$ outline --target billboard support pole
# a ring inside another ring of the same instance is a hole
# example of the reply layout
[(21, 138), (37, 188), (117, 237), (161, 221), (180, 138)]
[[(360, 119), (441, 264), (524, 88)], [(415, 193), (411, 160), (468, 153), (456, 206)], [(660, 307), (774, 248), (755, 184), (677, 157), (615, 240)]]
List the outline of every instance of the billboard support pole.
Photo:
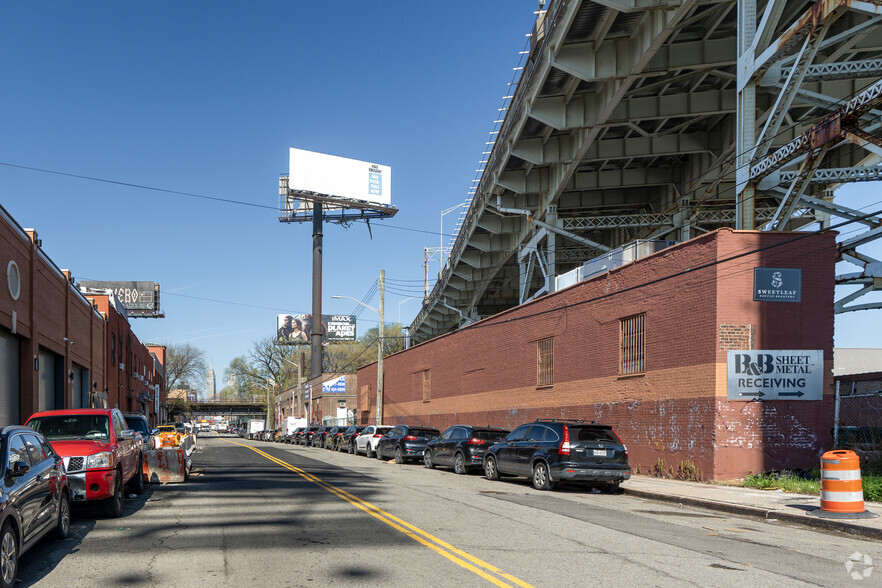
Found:
[(383, 405), (383, 358), (384, 336), (384, 303), (385, 281), (385, 270), (381, 269), (378, 282), (379, 296), (379, 308), (378, 313), (379, 317), (378, 334), (378, 351), (377, 372), (376, 425), (382, 425)]
[(313, 200), (313, 264), (312, 287), (312, 319), (311, 348), (311, 364), (310, 379), (314, 380), (322, 376), (322, 342), (323, 338), (321, 317), (322, 309), (322, 251), (323, 229), (323, 216), (322, 203), (318, 200)]

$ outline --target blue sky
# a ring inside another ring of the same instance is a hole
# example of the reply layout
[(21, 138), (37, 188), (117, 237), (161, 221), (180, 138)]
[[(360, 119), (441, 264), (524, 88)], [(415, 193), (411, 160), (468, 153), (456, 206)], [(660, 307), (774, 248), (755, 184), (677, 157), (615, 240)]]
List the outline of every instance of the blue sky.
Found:
[[(418, 310), (422, 288), (424, 247), (439, 246), (440, 212), (464, 201), (527, 38), (537, 4), (536, 0), (483, 0), (466, 4), (420, 1), (388, 3), (353, 1), (323, 2), (3, 2), (0, 8), (0, 162), (250, 203), (244, 206), (33, 171), (0, 165), (0, 202), (22, 226), (37, 229), (48, 256), (79, 279), (160, 281), (165, 320), (133, 319), (134, 330), (142, 340), (165, 343), (192, 342), (212, 358), (219, 377), (232, 358), (246, 353), (254, 340), (274, 333), (276, 313), (311, 311), (311, 226), (279, 224), (276, 214), (278, 175), (287, 172), (289, 146), (390, 165), (393, 172), (392, 202), (401, 210), (393, 220), (373, 223), (373, 239), (363, 224), (324, 226), (324, 314), (350, 314), (357, 304), (329, 298), (333, 293), (361, 298), (384, 268), (390, 287), (386, 302), (386, 320), (409, 323)], [(848, 315), (837, 324), (837, 346), (882, 346), (878, 331), (860, 327), (879, 315), (875, 312)], [(855, 187), (856, 195), (843, 203), (857, 207), (877, 201), (869, 185)], [(367, 310), (359, 316), (359, 332), (376, 325), (376, 314)], [(451, 234), (459, 211), (444, 216), (444, 233)], [(438, 271), (437, 262), (430, 267), (430, 280)]]

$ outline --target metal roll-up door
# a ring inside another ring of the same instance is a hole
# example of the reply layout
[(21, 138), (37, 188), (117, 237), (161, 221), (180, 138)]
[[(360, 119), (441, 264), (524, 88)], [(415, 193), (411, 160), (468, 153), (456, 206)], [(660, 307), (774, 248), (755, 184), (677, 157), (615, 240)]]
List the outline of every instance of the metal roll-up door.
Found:
[(38, 373), (39, 381), (39, 396), (38, 411), (52, 410), (56, 408), (55, 402), (56, 382), (56, 355), (43, 349), (39, 349), (39, 369)]
[(18, 338), (7, 331), (0, 329), (0, 427), (15, 424), (21, 424), (20, 417), (20, 342)]

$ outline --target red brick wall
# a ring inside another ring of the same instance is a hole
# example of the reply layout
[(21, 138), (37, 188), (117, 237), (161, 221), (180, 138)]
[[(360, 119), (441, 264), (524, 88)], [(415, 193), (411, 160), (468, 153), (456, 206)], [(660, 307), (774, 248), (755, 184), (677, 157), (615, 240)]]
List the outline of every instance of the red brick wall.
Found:
[[(690, 462), (709, 479), (746, 473), (742, 465), (799, 464), (816, 456), (823, 443), (827, 402), (768, 403), (764, 406), (726, 403), (726, 352), (719, 349), (720, 324), (749, 325), (762, 349), (823, 349), (832, 359), (832, 272), (835, 247), (832, 236), (811, 237), (733, 264), (712, 264), (728, 255), (785, 240), (792, 235), (722, 231), (702, 236), (639, 261), (386, 358), (384, 362), (384, 423), (426, 423), (442, 429), (457, 422), (513, 427), (536, 418), (576, 418), (601, 421), (614, 426), (629, 447), (632, 464), (647, 472), (663, 461), (666, 471)], [(803, 268), (803, 303), (781, 310), (752, 302), (752, 266), (756, 264)], [(645, 313), (646, 353), (645, 374), (620, 376), (619, 320), (640, 313)], [(538, 340), (554, 337), (554, 384), (547, 387), (537, 387)], [(376, 363), (358, 371), (359, 389), (376, 382)], [(423, 402), (422, 379), (414, 375), (427, 368), (431, 374), (431, 401)], [(374, 398), (360, 399), (360, 407), (369, 406), (371, 421), (375, 410)], [(789, 458), (787, 444), (797, 449)], [(811, 314), (818, 320), (800, 320)]]
[[(152, 374), (153, 362), (148, 350), (133, 336), (132, 340), (134, 353), (153, 379), (135, 380), (133, 369), (127, 366), (127, 374), (110, 365), (109, 331), (128, 333), (130, 329), (127, 322), (108, 307), (105, 295), (104, 316), (93, 309), (92, 302), (80, 294), (67, 271), (60, 270), (36, 246), (37, 232), (23, 231), (0, 206), (0, 323), (0, 327), (18, 335), (21, 347), (20, 378), (21, 397), (20, 416), (23, 423), (37, 408), (38, 383), (34, 369), (34, 358), (42, 347), (65, 359), (65, 370), (68, 374), (74, 366), (89, 370), (89, 388), (98, 391), (108, 390), (111, 406), (118, 405), (125, 410), (138, 407), (136, 396), (155, 381), (157, 376)], [(13, 259), (18, 266), (21, 277), (21, 293), (17, 300), (13, 300), (6, 285), (6, 266)], [(65, 407), (72, 404), (71, 378), (65, 377)]]

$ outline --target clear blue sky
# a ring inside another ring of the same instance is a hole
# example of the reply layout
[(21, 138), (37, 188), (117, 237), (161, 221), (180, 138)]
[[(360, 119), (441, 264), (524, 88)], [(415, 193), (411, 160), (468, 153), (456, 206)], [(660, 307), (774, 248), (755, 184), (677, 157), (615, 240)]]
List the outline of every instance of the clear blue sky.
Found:
[[(165, 320), (132, 319), (141, 340), (164, 343), (192, 342), (212, 358), (219, 381), (231, 358), (246, 353), (254, 340), (274, 333), (276, 313), (311, 311), (311, 226), (279, 224), (276, 214), (278, 175), (287, 172), (289, 146), (390, 165), (393, 172), (392, 199), (401, 212), (392, 220), (373, 223), (373, 239), (364, 225), (324, 227), (324, 313), (350, 314), (358, 305), (329, 298), (333, 293), (362, 298), (383, 268), (391, 287), (386, 300), (386, 320), (409, 323), (419, 309), (419, 299), (404, 301), (422, 292), (424, 247), (439, 246), (440, 211), (461, 203), (466, 196), (531, 27), (537, 0), (483, 0), (466, 4), (422, 1), (383, 3), (356, 1), (320, 2), (3, 2), (0, 8), (0, 162), (251, 203), (246, 206), (0, 166), (0, 201), (21, 225), (37, 229), (48, 256), (79, 279), (160, 281)], [(882, 346), (878, 329), (861, 328), (879, 317), (877, 311), (855, 314), (837, 323), (837, 346)], [(845, 205), (858, 207), (876, 201), (869, 184)], [(359, 316), (359, 333), (376, 324), (376, 314), (367, 310)], [(445, 233), (452, 233), (458, 211), (445, 216)]]

